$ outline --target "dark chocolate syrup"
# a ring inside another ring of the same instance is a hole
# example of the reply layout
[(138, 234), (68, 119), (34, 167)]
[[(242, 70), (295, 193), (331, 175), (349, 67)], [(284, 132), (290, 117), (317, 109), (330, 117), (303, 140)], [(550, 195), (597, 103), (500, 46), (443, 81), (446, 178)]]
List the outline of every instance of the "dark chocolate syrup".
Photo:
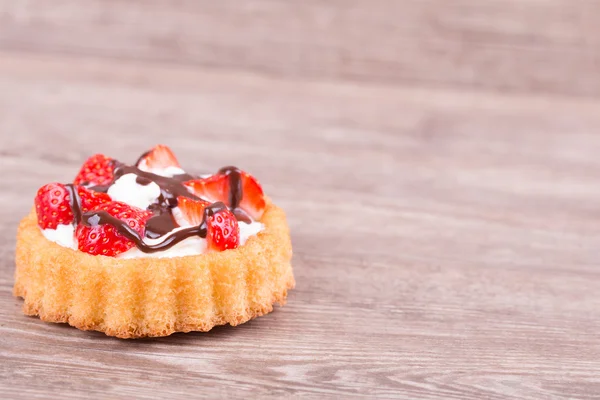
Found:
[(69, 199), (70, 207), (72, 211), (74, 218), (73, 224), (76, 225), (80, 222), (82, 217), (81, 208), (81, 199), (78, 193), (73, 184), (66, 184), (65, 187), (69, 194)]
[(147, 209), (154, 215), (146, 222), (145, 231), (145, 237), (155, 239), (165, 236), (159, 244), (149, 245), (143, 242), (143, 238), (126, 223), (104, 211), (87, 212), (82, 215), (80, 205), (80, 199), (72, 185), (67, 185), (70, 195), (72, 208), (76, 223), (81, 222), (89, 226), (109, 224), (115, 227), (119, 233), (133, 241), (138, 249), (144, 252), (149, 253), (165, 250), (186, 239), (193, 236), (206, 237), (207, 232), (206, 219), (213, 214), (229, 207), (237, 219), (251, 224), (252, 220), (239, 206), (243, 198), (243, 184), (241, 172), (238, 168), (231, 166), (220, 169), (219, 173), (228, 176), (229, 182), (228, 205), (221, 202), (216, 202), (205, 208), (202, 222), (199, 226), (182, 229), (171, 234), (166, 235), (179, 226), (173, 216), (172, 211), (178, 204), (177, 197), (182, 196), (196, 200), (205, 200), (189, 192), (183, 183), (191, 180), (198, 179), (198, 177), (185, 173), (167, 177), (140, 170), (138, 167), (141, 162), (150, 152), (143, 153), (133, 166), (114, 161), (113, 180), (110, 184), (90, 187), (90, 190), (106, 193), (111, 185), (123, 175), (132, 173), (136, 175), (136, 183), (144, 186), (154, 183), (160, 187), (160, 194), (156, 202), (150, 205)]
[(201, 198), (189, 192), (182, 182), (197, 178), (191, 175), (185, 174), (175, 175), (172, 177), (165, 177), (149, 172), (142, 171), (138, 167), (121, 164), (114, 169), (114, 177), (113, 182), (115, 181), (124, 175), (132, 173), (136, 175), (136, 182), (143, 181), (146, 185), (154, 182), (160, 187), (162, 200), (168, 203), (172, 207), (176, 206), (176, 201), (177, 197), (182, 196), (198, 200)]
[(137, 176), (136, 179), (136, 183), (142, 185), (142, 186), (146, 186), (153, 182), (152, 181), (152, 180), (148, 178), (140, 176)]
[(147, 222), (145, 233), (146, 237), (154, 239), (164, 235), (179, 226), (174, 219), (172, 213), (172, 209), (177, 206), (177, 198), (182, 196), (197, 200), (202, 200), (188, 191), (183, 182), (196, 178), (188, 174), (182, 174), (171, 177), (165, 177), (141, 170), (137, 167), (120, 164), (115, 169), (113, 173), (115, 181), (124, 175), (132, 173), (136, 175), (136, 182), (147, 185), (153, 182), (159, 186), (160, 190), (160, 194), (156, 203), (150, 205), (148, 209), (154, 214)]
[(167, 206), (162, 205), (159, 197), (159, 202), (151, 205), (148, 209), (154, 215), (147, 221), (145, 231), (145, 236), (154, 239), (164, 235), (179, 226), (175, 221), (172, 214), (172, 209)]
[(232, 166), (228, 166), (220, 169), (218, 173), (226, 175), (229, 180), (228, 207), (231, 209), (237, 220), (251, 224), (252, 220), (250, 217), (243, 209), (239, 208), (240, 204), (243, 199), (243, 184), (241, 172), (237, 167)]
[(228, 206), (233, 209), (238, 208), (243, 198), (243, 188), (242, 184), (241, 173), (239, 169), (235, 167), (231, 166), (227, 166), (220, 169), (218, 173), (226, 175), (229, 179), (229, 185)]
[(152, 245), (146, 244), (141, 236), (125, 222), (111, 215), (105, 211), (94, 211), (84, 213), (82, 217), (82, 224), (89, 226), (96, 226), (105, 224), (109, 224), (115, 227), (119, 233), (134, 242), (137, 248), (146, 253), (151, 253), (166, 250), (186, 239), (195, 236), (202, 238), (206, 238), (207, 234), (207, 219), (211, 216), (227, 208), (225, 204), (221, 202), (216, 202), (205, 208), (201, 224), (197, 226), (183, 229), (166, 236), (162, 242)]

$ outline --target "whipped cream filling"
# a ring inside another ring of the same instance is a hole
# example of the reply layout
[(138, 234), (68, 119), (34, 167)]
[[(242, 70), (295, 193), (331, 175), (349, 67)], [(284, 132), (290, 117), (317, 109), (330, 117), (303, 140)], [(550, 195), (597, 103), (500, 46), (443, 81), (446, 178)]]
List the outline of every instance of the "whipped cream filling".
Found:
[[(145, 253), (135, 247), (123, 253), (119, 254), (114, 258), (121, 258), (125, 259), (136, 258), (170, 258), (175, 257), (197, 255), (205, 253), (207, 248), (206, 239), (198, 237), (191, 237), (164, 251), (152, 253)], [(78, 249), (77, 242), (75, 236), (75, 227), (71, 224), (66, 225), (58, 225), (56, 229), (46, 229), (42, 230), (42, 234), (49, 240), (54, 242), (62, 246), (76, 250)], [(264, 229), (264, 224), (257, 222), (253, 222), (249, 224), (242, 222), (238, 222), (240, 230), (240, 246), (244, 245), (249, 238), (256, 235)], [(162, 241), (163, 237), (155, 239), (144, 238), (144, 242), (151, 245)], [(186, 227), (182, 226), (173, 230), (168, 235)]]
[(124, 175), (115, 181), (114, 184), (109, 187), (107, 194), (115, 201), (120, 201), (139, 208), (144, 209), (157, 200), (161, 193), (160, 188), (156, 183), (152, 182), (145, 185), (138, 184), (136, 181), (137, 177), (134, 173)]
[[(125, 174), (114, 182), (107, 191), (112, 200), (120, 201), (139, 208), (145, 209), (151, 204), (155, 202), (160, 195), (160, 187), (154, 182), (144, 185), (136, 183), (136, 174)], [(136, 247), (117, 255), (116, 258), (128, 259), (133, 258), (168, 258), (203, 254), (207, 248), (206, 239), (198, 237), (191, 237), (166, 250), (153, 253), (144, 253)], [(42, 233), (45, 238), (62, 246), (76, 250), (78, 249), (75, 233), (75, 226), (62, 224), (55, 229), (43, 229)], [(256, 235), (264, 229), (264, 224), (255, 221), (248, 223), (237, 221), (240, 229), (240, 246), (244, 245), (249, 238)], [(155, 239), (144, 237), (143, 242), (150, 245), (160, 243), (167, 236), (179, 230), (191, 226), (182, 216), (177, 206), (173, 211), (173, 215), (180, 226), (165, 235)], [(176, 167), (169, 167), (164, 169), (156, 169), (148, 171), (162, 176), (170, 177), (186, 172)]]
[(77, 245), (75, 240), (74, 231), (75, 227), (71, 224), (66, 225), (62, 224), (59, 224), (56, 229), (46, 229), (42, 230), (43, 235), (49, 240), (54, 242), (64, 247), (67, 247), (73, 249), (77, 249)]

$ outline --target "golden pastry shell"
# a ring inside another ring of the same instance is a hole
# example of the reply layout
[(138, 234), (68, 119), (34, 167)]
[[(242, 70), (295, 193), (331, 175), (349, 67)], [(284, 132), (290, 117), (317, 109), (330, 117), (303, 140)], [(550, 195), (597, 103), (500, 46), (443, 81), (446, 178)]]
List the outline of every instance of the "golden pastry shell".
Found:
[(269, 201), (261, 221), (265, 228), (237, 249), (185, 257), (119, 259), (111, 257), (95, 256), (61, 246), (45, 238), (37, 224), (35, 208), (22, 220), (18, 229), (14, 294), (24, 299), (24, 314), (39, 316), (42, 321), (66, 323), (83, 330), (95, 330), (121, 338), (136, 338), (150, 336), (166, 336), (176, 332), (207, 331), (217, 325), (229, 324), (234, 326), (272, 311), (274, 303), (284, 304), (288, 292), (295, 284), (291, 264), (292, 250), (288, 227), (284, 211)]

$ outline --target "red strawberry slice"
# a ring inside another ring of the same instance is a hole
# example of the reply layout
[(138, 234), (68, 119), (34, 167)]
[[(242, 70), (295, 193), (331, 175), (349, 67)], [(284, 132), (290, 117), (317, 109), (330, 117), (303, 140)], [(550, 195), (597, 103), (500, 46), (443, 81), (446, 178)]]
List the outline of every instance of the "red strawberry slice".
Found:
[(81, 202), (81, 212), (84, 213), (91, 210), (95, 209), (101, 205), (112, 201), (111, 197), (107, 193), (98, 192), (88, 189), (82, 186), (76, 186), (77, 192), (80, 198)]
[[(213, 201), (221, 201), (231, 208), (240, 208), (250, 215), (254, 220), (259, 220), (263, 215), (266, 205), (264, 193), (260, 184), (253, 176), (248, 173), (233, 167), (229, 167), (221, 170), (217, 174), (207, 178), (189, 181), (184, 183), (189, 191), (199, 197)], [(241, 193), (236, 193), (237, 187), (231, 188), (231, 182), (235, 184), (236, 174), (239, 174), (241, 189)], [(232, 200), (238, 202), (238, 204), (232, 204)]]
[(158, 145), (142, 155), (136, 163), (137, 167), (144, 171), (149, 171), (153, 169), (164, 169), (170, 167), (175, 167), (179, 168), (180, 166), (172, 150), (167, 145)]
[(243, 196), (238, 206), (248, 213), (253, 219), (258, 220), (262, 217), (266, 207), (266, 203), (263, 190), (258, 180), (248, 173), (242, 171)]
[(69, 224), (73, 222), (73, 214), (71, 210), (69, 199), (70, 199), (70, 194), (64, 185), (59, 183), (51, 183), (43, 186), (39, 189), (35, 198), (35, 202), (38, 224), (42, 229), (56, 229), (59, 224)]
[[(239, 236), (239, 226), (235, 217), (232, 212), (225, 208), (214, 213), (208, 213), (206, 223), (207, 233), (206, 237), (207, 241), (207, 246), (210, 250), (221, 251), (228, 249), (234, 249), (238, 247), (240, 239)], [(183, 197), (178, 197), (178, 206), (185, 220), (191, 225), (197, 226), (202, 224), (206, 207), (210, 205), (208, 202), (195, 200)]]
[[(177, 200), (178, 202), (177, 207), (186, 225), (194, 226), (201, 225), (205, 208), (211, 204), (205, 201), (200, 200), (200, 201), (181, 196), (179, 196)], [(178, 215), (175, 219), (179, 220)]]
[(217, 174), (206, 178), (198, 179), (185, 182), (183, 184), (189, 191), (197, 196), (210, 201), (224, 201), (228, 206), (229, 178), (224, 175)]
[(107, 185), (111, 183), (114, 177), (113, 173), (115, 165), (115, 160), (102, 154), (95, 154), (87, 159), (82, 166), (73, 183), (77, 185)]
[[(36, 211), (38, 220), (38, 225), (43, 229), (56, 229), (59, 224), (68, 224), (73, 223), (73, 214), (70, 202), (71, 201), (69, 188), (65, 185), (58, 183), (51, 183), (41, 187), (38, 191), (35, 200)], [(112, 201), (106, 193), (95, 192), (87, 189), (81, 186), (74, 186), (81, 200), (80, 207), (82, 212), (88, 211), (104, 203)]]
[[(109, 224), (105, 224), (92, 226), (88, 226), (81, 223), (76, 230), (76, 236), (79, 250), (94, 255), (114, 256), (130, 249), (135, 246), (134, 242), (121, 235), (115, 227)], [(149, 212), (118, 201), (113, 201), (102, 204), (93, 211), (105, 211), (112, 216), (117, 218), (125, 223), (143, 237), (146, 223), (152, 214)]]
[(234, 249), (238, 247), (240, 240), (239, 226), (236, 218), (232, 212), (225, 208), (224, 209), (208, 216), (206, 223), (207, 223), (207, 237), (206, 237), (208, 249), (216, 251), (223, 251), (229, 249)]

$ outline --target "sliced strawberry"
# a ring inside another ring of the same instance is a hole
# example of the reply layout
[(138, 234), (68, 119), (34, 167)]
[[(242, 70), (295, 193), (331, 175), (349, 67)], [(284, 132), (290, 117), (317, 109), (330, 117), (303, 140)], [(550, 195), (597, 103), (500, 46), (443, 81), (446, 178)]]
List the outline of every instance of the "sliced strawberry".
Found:
[(249, 174), (242, 171), (243, 196), (238, 206), (248, 213), (254, 220), (259, 220), (262, 216), (266, 207), (266, 203), (263, 190), (256, 178)]
[[(217, 174), (207, 178), (189, 181), (184, 184), (189, 191), (199, 197), (212, 201), (221, 201), (231, 208), (240, 208), (250, 215), (253, 219), (258, 220), (262, 217), (266, 206), (264, 194), (261, 186), (257, 180), (250, 174), (233, 167), (227, 167), (218, 172)], [(239, 176), (239, 180), (240, 188), (237, 187), (237, 176)], [(233, 182), (234, 187), (230, 186)], [(241, 189), (240, 193), (236, 192)]]
[(168, 146), (164, 145), (158, 145), (141, 156), (136, 163), (137, 167), (144, 171), (148, 171), (156, 169), (165, 169), (169, 167), (174, 167), (181, 168), (174, 154)]
[(88, 189), (82, 186), (77, 186), (77, 192), (80, 198), (81, 202), (81, 212), (83, 213), (97, 208), (102, 204), (107, 203), (112, 201), (111, 197), (106, 193), (99, 192)]
[[(40, 188), (37, 193), (35, 200), (36, 211), (38, 220), (38, 225), (43, 229), (56, 229), (59, 224), (68, 224), (73, 223), (73, 213), (71, 207), (71, 196), (69, 188), (65, 185), (58, 183), (50, 183)], [(111, 201), (110, 196), (104, 193), (96, 192), (87, 189), (81, 186), (75, 186), (81, 201), (80, 204), (81, 212), (86, 212), (96, 207), (101, 204)]]
[[(178, 209), (186, 225), (193, 226), (198, 226), (205, 222), (207, 231), (206, 233), (207, 247), (211, 250), (220, 251), (237, 248), (239, 244), (239, 226), (234, 214), (221, 204), (223, 208), (213, 213), (213, 209), (205, 212), (210, 203), (202, 200), (196, 200), (180, 196), (178, 199)], [(204, 221), (205, 213), (207, 214), (206, 221)], [(175, 218), (179, 221), (179, 216)]]
[[(90, 226), (80, 223), (76, 230), (76, 237), (79, 250), (94, 255), (114, 256), (124, 252), (135, 246), (134, 242), (123, 236), (118, 232), (117, 228), (109, 224), (101, 224)], [(92, 212), (105, 211), (112, 216), (122, 221), (143, 237), (146, 223), (152, 214), (147, 211), (134, 207), (122, 202), (114, 201), (102, 204)]]
[(228, 202), (229, 178), (224, 175), (217, 174), (206, 178), (198, 179), (185, 182), (183, 184), (189, 191), (197, 196), (210, 201), (223, 201), (229, 206)]
[(229, 249), (234, 249), (238, 247), (240, 240), (239, 226), (235, 216), (232, 212), (225, 208), (224, 209), (208, 216), (206, 223), (207, 223), (207, 235), (206, 237), (208, 249), (216, 251), (223, 251)]
[(180, 226), (196, 226), (202, 223), (203, 216), (205, 208), (211, 203), (204, 201), (191, 199), (180, 195), (177, 200), (178, 201), (177, 208), (173, 210), (173, 215)]
[(74, 184), (79, 185), (85, 184), (86, 185), (107, 185), (111, 183), (114, 177), (113, 173), (116, 161), (102, 154), (96, 154), (86, 160), (78, 174), (74, 180)]
[(56, 229), (59, 224), (69, 224), (73, 222), (73, 213), (72, 213), (69, 200), (70, 198), (69, 192), (63, 184), (57, 183), (51, 183), (43, 186), (39, 189), (35, 198), (35, 202), (38, 224), (43, 229)]

